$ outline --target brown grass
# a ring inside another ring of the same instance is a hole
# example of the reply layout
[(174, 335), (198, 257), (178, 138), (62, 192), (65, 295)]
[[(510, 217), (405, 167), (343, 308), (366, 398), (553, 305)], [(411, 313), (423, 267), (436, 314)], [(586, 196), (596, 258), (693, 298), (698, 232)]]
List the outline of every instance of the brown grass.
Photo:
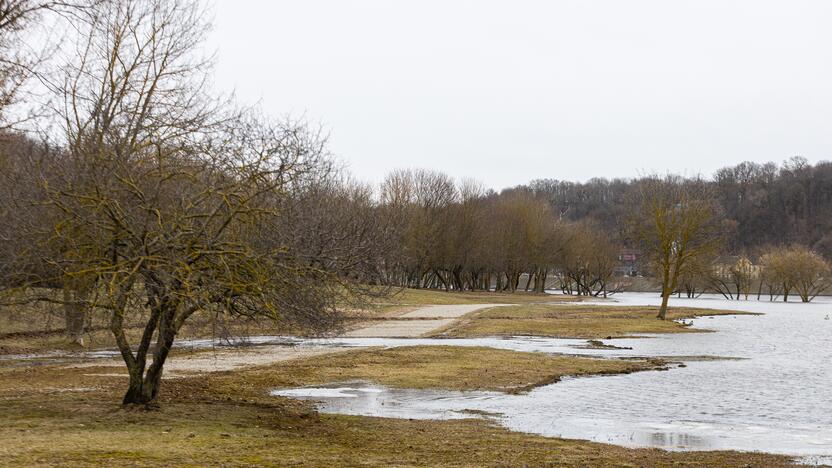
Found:
[(557, 305), (536, 304), (496, 308), (470, 314), (459, 321), (442, 330), (437, 331), (433, 336), (456, 337), (506, 336), (529, 335), (568, 338), (606, 338), (624, 337), (642, 334), (703, 332), (708, 330), (691, 328), (673, 320), (705, 316), (747, 314), (742, 312), (706, 309), (682, 308), (671, 308), (668, 313), (668, 320), (657, 320), (656, 315), (658, 311), (657, 307)]
[(573, 376), (627, 373), (645, 370), (663, 368), (664, 362), (657, 360), (620, 360), (585, 358), (568, 356), (552, 356), (541, 353), (518, 352), (481, 347), (433, 346), (408, 346), (395, 348), (362, 350), (284, 362), (273, 366), (241, 371), (208, 379), (219, 388), (238, 392), (241, 387), (256, 389), (249, 393), (253, 396), (264, 388), (293, 387), (359, 380), (371, 381), (383, 385), (400, 388), (464, 390), (490, 390), (514, 393), (558, 381), (564, 376)]
[[(87, 351), (116, 348), (116, 344), (112, 334), (102, 320), (95, 320), (94, 328), (88, 329), (84, 336), (85, 345), (81, 347), (69, 344), (65, 336), (65, 330), (61, 327), (50, 328), (45, 326), (40, 330), (4, 333), (6, 330), (0, 331), (0, 354), (21, 354), (40, 353), (48, 351)], [(240, 320), (228, 323), (221, 327), (216, 327), (210, 321), (197, 319), (186, 324), (177, 336), (177, 340), (214, 337), (222, 335), (226, 333), (230, 336), (293, 334), (294, 329), (267, 319), (255, 320)], [(125, 331), (131, 343), (137, 343), (141, 336), (143, 328), (137, 326), (130, 326)]]
[[(788, 466), (789, 458), (757, 453), (723, 452), (668, 452), (652, 449), (631, 449), (582, 441), (557, 439), (511, 432), (484, 420), (418, 421), (316, 414), (307, 404), (284, 398), (268, 397), (266, 392), (279, 382), (306, 383), (341, 375), (341, 371), (314, 371), (309, 367), (281, 365), (239, 373), (166, 381), (159, 411), (120, 410), (116, 403), (126, 382), (122, 378), (90, 376), (105, 369), (0, 368), (0, 414), (4, 415), (0, 431), (0, 461), (10, 466), (289, 466), (573, 466), (738, 466), (769, 467)], [(451, 364), (457, 358), (443, 355), (444, 350), (402, 350), (389, 355), (373, 349), (342, 363), (329, 357), (318, 358), (321, 367), (353, 369), (344, 375), (382, 376), (385, 369), (402, 369), (414, 363), (426, 377), (429, 367), (418, 364), (434, 353)], [(411, 363), (396, 364), (393, 359), (413, 355)], [(502, 360), (501, 365), (517, 365), (517, 360)], [(303, 377), (306, 370), (312, 372), (308, 379)], [(530, 359), (525, 352), (518, 359)]]
[(455, 291), (448, 292), (440, 290), (426, 289), (415, 289), (406, 288), (395, 291), (388, 299), (379, 301), (379, 305), (389, 307), (400, 307), (426, 305), (480, 304), (518, 304), (577, 301), (581, 299), (575, 296), (544, 294), (522, 292), (510, 293), (476, 291), (472, 292), (468, 291), (463, 292)]
[[(279, 398), (269, 405), (214, 401), (194, 403), (170, 400), (160, 412), (129, 412), (93, 405), (76, 397), (50, 401), (45, 406), (27, 402), (18, 405), (14, 414), (0, 428), (0, 452), (8, 466), (291, 466), (572, 466), (749, 466), (766, 467), (787, 466), (788, 458), (770, 455), (729, 452), (664, 452), (657, 450), (634, 450), (594, 443), (554, 439), (509, 432), (480, 420), (446, 421), (413, 421), (360, 417), (315, 415)], [(9, 410), (7, 402), (0, 402), (0, 411)]]

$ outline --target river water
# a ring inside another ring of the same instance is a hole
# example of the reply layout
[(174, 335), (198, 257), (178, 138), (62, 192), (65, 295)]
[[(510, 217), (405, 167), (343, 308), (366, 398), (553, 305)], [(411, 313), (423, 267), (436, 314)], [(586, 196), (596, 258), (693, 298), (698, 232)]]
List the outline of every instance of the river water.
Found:
[[(324, 412), (387, 417), (437, 419), (471, 417), (471, 411), (484, 412), (509, 429), (548, 436), (591, 440), (633, 447), (655, 447), (672, 450), (707, 450), (730, 449), (797, 455), (810, 462), (832, 464), (832, 299), (820, 298), (810, 304), (757, 301), (729, 301), (712, 297), (695, 299), (672, 299), (670, 305), (750, 311), (764, 315), (706, 317), (694, 320), (694, 327), (715, 330), (711, 333), (654, 335), (647, 338), (609, 340), (605, 343), (633, 349), (598, 350), (578, 348), (584, 341), (530, 337), (467, 339), (361, 339), (309, 340), (300, 345), (328, 343), (334, 346), (373, 346), (438, 345), (484, 346), (525, 351), (595, 355), (610, 358), (632, 356), (675, 356), (686, 363), (684, 367), (614, 376), (572, 378), (516, 396), (492, 392), (461, 392), (392, 389), (364, 382), (348, 382), (324, 388), (280, 389), (273, 394), (316, 399)], [(655, 305), (659, 300), (654, 294), (624, 293), (606, 304)], [(737, 360), (701, 360), (690, 356), (733, 357)]]

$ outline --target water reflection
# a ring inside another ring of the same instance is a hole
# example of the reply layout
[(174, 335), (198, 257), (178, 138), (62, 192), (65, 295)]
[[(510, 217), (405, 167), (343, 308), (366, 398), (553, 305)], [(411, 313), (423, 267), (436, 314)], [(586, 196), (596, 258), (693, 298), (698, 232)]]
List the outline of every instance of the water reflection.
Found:
[(706, 449), (713, 445), (703, 437), (683, 433), (669, 432), (653, 432), (646, 437), (645, 445), (649, 445), (662, 448), (677, 448), (694, 449), (692, 448)]

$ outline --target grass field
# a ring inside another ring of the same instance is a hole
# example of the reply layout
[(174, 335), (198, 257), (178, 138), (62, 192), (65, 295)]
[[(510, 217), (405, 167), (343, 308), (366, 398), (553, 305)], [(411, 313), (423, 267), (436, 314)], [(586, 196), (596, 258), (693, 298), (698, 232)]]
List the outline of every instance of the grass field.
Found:
[(214, 376), (205, 380), (236, 393), (242, 387), (256, 388), (255, 393), (266, 387), (292, 387), (358, 380), (362, 380), (399, 388), (463, 390), (489, 390), (514, 393), (555, 382), (564, 376), (616, 374), (663, 368), (664, 362), (657, 360), (629, 360), (597, 359), (566, 356), (552, 356), (541, 353), (518, 352), (481, 347), (431, 346), (408, 346), (394, 348), (361, 350), (331, 355), (323, 359), (315, 358), (289, 361), (274, 366), (236, 372), (230, 376)]
[(706, 309), (682, 308), (671, 308), (668, 313), (668, 320), (657, 320), (658, 307), (561, 305), (539, 304), (525, 304), (527, 305), (496, 308), (473, 313), (444, 329), (435, 332), (433, 336), (452, 337), (514, 336), (528, 335), (567, 338), (577, 338), (598, 339), (624, 337), (642, 334), (663, 333), (679, 333), (702, 332), (707, 330), (689, 327), (674, 320), (705, 316), (747, 314), (742, 312)]
[[(767, 467), (788, 466), (789, 458), (765, 454), (730, 452), (668, 452), (652, 449), (631, 449), (582, 441), (556, 439), (511, 432), (484, 420), (419, 421), (317, 414), (307, 403), (267, 395), (276, 386), (320, 383), (331, 379), (366, 378), (389, 384), (419, 387), (516, 389), (521, 382), (550, 380), (556, 373), (597, 370), (582, 362), (569, 362), (543, 355), (476, 349), (461, 350), (415, 348), (388, 351), (370, 350), (236, 372), (165, 381), (159, 410), (121, 409), (117, 404), (126, 380), (112, 375), (112, 369), (39, 367), (29, 368), (0, 368), (0, 464), (11, 466), (244, 466), (570, 466), (706, 466)], [(497, 376), (490, 381), (481, 377), (487, 361)]]
[[(513, 394), (557, 381), (562, 377), (636, 372), (664, 368), (660, 360), (608, 360), (507, 351), (480, 347), (410, 346), (386, 349), (373, 348), (286, 361), (272, 365), (165, 380), (161, 390), (160, 407), (152, 410), (121, 408), (118, 404), (126, 385), (125, 369), (112, 367), (20, 366), (14, 361), (0, 361), (0, 465), (17, 466), (345, 466), (651, 466), (707, 466), (774, 467), (790, 465), (787, 457), (757, 453), (723, 452), (669, 452), (653, 449), (632, 449), (583, 441), (555, 439), (508, 431), (487, 420), (421, 421), (318, 414), (309, 403), (268, 395), (272, 389), (362, 380), (399, 388), (500, 391)], [(368, 314), (392, 314), (422, 305), (499, 303), (520, 304), (471, 314), (443, 333), (458, 336), (525, 334), (590, 338), (645, 333), (695, 331), (678, 323), (656, 320), (654, 308), (592, 307), (549, 304), (572, 298), (527, 294), (451, 293), (406, 289)], [(32, 327), (5, 334), (2, 345), (60, 347), (61, 334)], [(672, 309), (672, 319), (726, 312), (694, 309)], [(100, 330), (94, 346), (108, 347), (107, 330)], [(252, 335), (275, 330), (252, 323)]]

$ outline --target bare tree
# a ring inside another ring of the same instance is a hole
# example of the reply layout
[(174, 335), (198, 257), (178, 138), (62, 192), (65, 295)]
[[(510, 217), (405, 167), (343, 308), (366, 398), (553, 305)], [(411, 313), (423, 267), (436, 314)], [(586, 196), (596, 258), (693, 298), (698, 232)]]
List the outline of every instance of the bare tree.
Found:
[(587, 222), (579, 222), (565, 227), (566, 234), (563, 239), (564, 244), (559, 259), (558, 264), (561, 275), (562, 288), (565, 293), (589, 296), (600, 296), (607, 297), (608, 294), (618, 292), (620, 287), (611, 283), (613, 278), (617, 261), (617, 253), (616, 244), (610, 241), (608, 236), (597, 227)]
[(738, 257), (718, 257), (714, 259), (707, 259), (706, 264), (699, 268), (700, 272), (693, 272), (693, 279), (730, 300), (739, 300), (743, 298), (747, 299), (754, 282), (759, 279), (757, 270), (751, 261), (747, 256), (743, 255)]
[(762, 256), (763, 274), (764, 281), (769, 285), (770, 294), (772, 298), (782, 292), (783, 300), (787, 302), (791, 292), (795, 291), (803, 302), (809, 302), (829, 287), (830, 265), (823, 257), (807, 248), (799, 245), (787, 247), (771, 248)]
[(697, 258), (713, 254), (720, 245), (720, 234), (715, 203), (706, 185), (700, 181), (684, 181), (676, 177), (650, 177), (640, 182), (635, 198), (631, 203), (630, 232), (634, 239), (639, 242), (661, 282), (662, 303), (658, 315), (661, 320), (666, 318), (668, 298), (678, 288), (680, 277), (695, 264)]
[(57, 42), (57, 34), (43, 34), (45, 29), (41, 27), (50, 18), (73, 18), (77, 15), (96, 7), (103, 0), (0, 0), (0, 129), (6, 130), (36, 116), (36, 109), (31, 107), (24, 112), (12, 117), (8, 110), (21, 99), (28, 81), (36, 76), (42, 79), (47, 79), (42, 66), (49, 56), (53, 55)]
[[(64, 66), (64, 77), (54, 90), (64, 99), (57, 111), (62, 119), (66, 150), (54, 161), (64, 178), (42, 180), (45, 202), (57, 215), (41, 252), (61, 251), (45, 259), (48, 267), (14, 292), (17, 302), (41, 301), (71, 304), (106, 312), (110, 317), (110, 328), (131, 377), (123, 403), (153, 404), (158, 394), (164, 363), (183, 324), (196, 313), (269, 317), (311, 332), (322, 332), (338, 325), (337, 303), (356, 290), (342, 287), (353, 279), (338, 275), (290, 243), (275, 242), (263, 234), (277, 225), (287, 198), (329, 172), (330, 165), (324, 139), (304, 125), (291, 122), (273, 123), (252, 111), (236, 111), (205, 94), (209, 63), (194, 57), (208, 28), (198, 3), (175, 0), (132, 0), (107, 2), (81, 18), (76, 26), (82, 35), (77, 52)], [(80, 297), (57, 297), (36, 287), (54, 281), (80, 285), (90, 294)], [(126, 334), (130, 315), (142, 320), (143, 331), (137, 343)]]
[(23, 40), (24, 33), (38, 18), (40, 14), (52, 2), (41, 2), (33, 0), (1, 0), (0, 5), (0, 128), (7, 128), (13, 123), (8, 120), (7, 110), (17, 99), (22, 86), (31, 75), (35, 63), (38, 59), (35, 54), (26, 47)]

